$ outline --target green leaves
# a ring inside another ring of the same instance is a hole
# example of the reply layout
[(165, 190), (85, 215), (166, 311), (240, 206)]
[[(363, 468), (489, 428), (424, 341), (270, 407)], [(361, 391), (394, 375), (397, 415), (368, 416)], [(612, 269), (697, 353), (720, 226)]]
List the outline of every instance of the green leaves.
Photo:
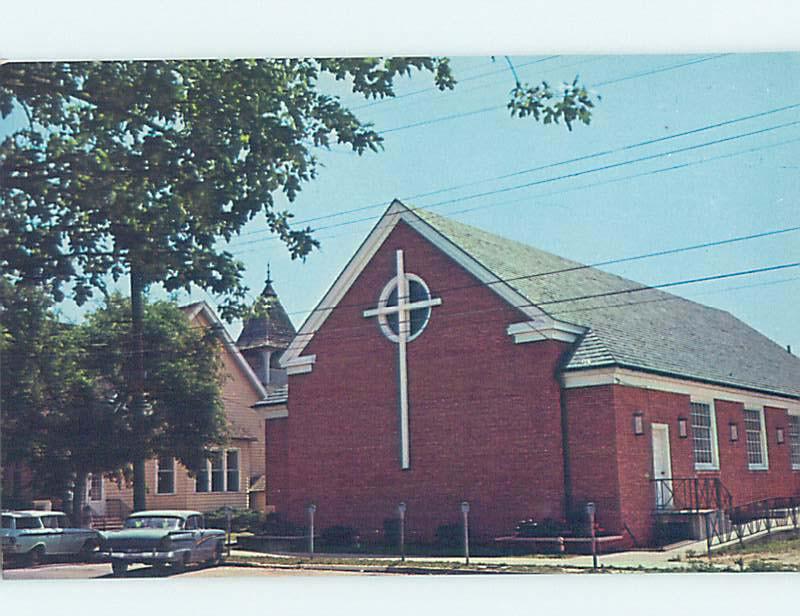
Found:
[(160, 282), (170, 290), (195, 284), (223, 297), (226, 318), (243, 310), (242, 265), (216, 244), (220, 240), (231, 240), (251, 218), (263, 213), (270, 228), (286, 245), (292, 258), (305, 258), (318, 244), (309, 230), (291, 227), (292, 213), (274, 211), (274, 195), (280, 191), (292, 202), (305, 184), (316, 176), (318, 162), (312, 150), (334, 144), (349, 146), (358, 153), (380, 150), (381, 138), (370, 125), (360, 122), (338, 99), (319, 90), (318, 81), (323, 72), (352, 82), (353, 91), (368, 97), (392, 96), (394, 78), (417, 71), (431, 72), (440, 89), (452, 88), (454, 82), (445, 58), (380, 58), (326, 59), (299, 58), (260, 60), (7, 64), (0, 67), (0, 113), (4, 116), (20, 107), (30, 114), (32, 125), (0, 143), (0, 172), (4, 180), (0, 189), (0, 229), (14, 240), (0, 248), (0, 266), (12, 277), (47, 283), (60, 299), (62, 285), (70, 281), (78, 304), (88, 300), (96, 288), (103, 292), (107, 273), (116, 279), (134, 262), (151, 282)]
[[(510, 93), (511, 99), (507, 105), (513, 116), (522, 118), (532, 116), (537, 120), (547, 124), (563, 122), (570, 132), (576, 120), (588, 126), (591, 121), (592, 110), (595, 105), (590, 92), (580, 82), (577, 75), (571, 84), (563, 84), (555, 89), (543, 80), (540, 85), (533, 86), (518, 83)], [(597, 101), (601, 98), (596, 95)]]

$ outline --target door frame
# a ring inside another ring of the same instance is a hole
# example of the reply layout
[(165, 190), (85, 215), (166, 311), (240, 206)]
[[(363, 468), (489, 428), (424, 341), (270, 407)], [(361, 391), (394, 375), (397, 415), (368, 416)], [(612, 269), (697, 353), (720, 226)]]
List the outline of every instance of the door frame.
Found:
[[(655, 482), (655, 495), (657, 508), (671, 508), (674, 504), (674, 499), (672, 491), (672, 472), (671, 447), (669, 433), (669, 425), (665, 423), (651, 423), (651, 452), (653, 475), (653, 479), (664, 479), (665, 483)], [(658, 476), (658, 463), (661, 461), (656, 459), (656, 438), (660, 439), (664, 449), (667, 469), (667, 476), (663, 477)]]
[(92, 492), (91, 488), (93, 479), (96, 475), (90, 473), (86, 482), (86, 495), (85, 502), (88, 504), (92, 511), (93, 515), (105, 516), (106, 502), (105, 480), (101, 473), (99, 476), (100, 495), (98, 499), (91, 498)]

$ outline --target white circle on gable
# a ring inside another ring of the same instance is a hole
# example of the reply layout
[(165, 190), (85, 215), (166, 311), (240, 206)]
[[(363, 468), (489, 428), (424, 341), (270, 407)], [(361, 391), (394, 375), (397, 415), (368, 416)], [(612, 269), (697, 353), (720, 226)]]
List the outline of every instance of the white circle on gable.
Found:
[[(424, 330), (430, 320), (431, 305), (411, 310), (412, 315), (407, 340), (409, 342), (417, 338)], [(405, 276), (409, 286), (409, 303), (420, 301), (429, 301), (431, 297), (430, 291), (424, 280), (415, 274), (406, 272)], [(389, 314), (391, 315), (381, 314), (377, 318), (383, 334), (390, 340), (394, 342), (399, 342), (399, 333), (393, 329), (399, 321), (399, 313)], [(386, 285), (380, 295), (378, 304), (380, 308), (397, 305), (398, 276), (394, 276)], [(421, 313), (424, 312), (424, 318), (416, 320), (412, 313)], [(390, 298), (394, 292), (395, 296), (393, 303), (389, 304)], [(415, 298), (415, 290), (418, 294)], [(415, 288), (414, 283), (419, 286)]]

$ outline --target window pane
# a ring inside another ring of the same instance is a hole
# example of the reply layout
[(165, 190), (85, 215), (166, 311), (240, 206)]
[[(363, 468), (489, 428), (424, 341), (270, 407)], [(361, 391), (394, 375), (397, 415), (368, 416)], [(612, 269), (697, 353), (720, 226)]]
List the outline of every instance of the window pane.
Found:
[(748, 465), (753, 466), (760, 466), (764, 465), (764, 459), (762, 447), (762, 430), (761, 415), (760, 411), (756, 410), (745, 409), (744, 411)]
[(41, 524), (39, 518), (33, 517), (21, 517), (16, 519), (16, 529), (32, 529), (41, 528)]
[(713, 465), (714, 461), (712, 440), (713, 436), (711, 410), (710, 405), (699, 403), (691, 403), (691, 413), (693, 445), (695, 464), (700, 465)]
[(239, 491), (239, 452), (236, 450), (228, 450), (226, 456), (227, 454), (227, 491), (234, 492)]
[(789, 420), (789, 436), (791, 451), (791, 463), (793, 468), (800, 469), (800, 416), (794, 415), (790, 415)]
[(196, 475), (196, 492), (209, 492), (209, 476), (206, 463), (198, 471)]
[(157, 485), (157, 493), (163, 494), (166, 493), (173, 493), (175, 485), (174, 486), (175, 465), (174, 458), (168, 457), (159, 457), (158, 462)]
[(211, 492), (219, 492), (224, 491), (224, 484), (225, 476), (223, 462), (223, 455), (221, 451), (216, 451), (211, 453)]
[(13, 526), (12, 520), (11, 516), (8, 516), (4, 515), (1, 517), (2, 521), (2, 528), (11, 529)]

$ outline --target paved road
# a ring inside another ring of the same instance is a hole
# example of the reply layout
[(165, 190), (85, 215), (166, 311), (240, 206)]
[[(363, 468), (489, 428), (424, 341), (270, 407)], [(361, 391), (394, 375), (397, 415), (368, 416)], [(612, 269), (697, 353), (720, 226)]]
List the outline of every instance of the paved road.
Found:
[[(101, 578), (114, 579), (109, 564), (105, 563), (91, 564), (60, 563), (56, 564), (48, 564), (30, 568), (17, 568), (7, 569), (2, 572), (3, 580), (58, 579), (84, 579)], [(191, 567), (181, 574), (174, 574), (166, 577), (248, 577), (281, 576), (360, 575), (356, 573), (343, 573), (327, 571), (252, 567), (220, 566), (222, 567)], [(144, 578), (165, 577), (158, 573), (151, 567), (143, 565), (132, 565), (125, 578)]]

